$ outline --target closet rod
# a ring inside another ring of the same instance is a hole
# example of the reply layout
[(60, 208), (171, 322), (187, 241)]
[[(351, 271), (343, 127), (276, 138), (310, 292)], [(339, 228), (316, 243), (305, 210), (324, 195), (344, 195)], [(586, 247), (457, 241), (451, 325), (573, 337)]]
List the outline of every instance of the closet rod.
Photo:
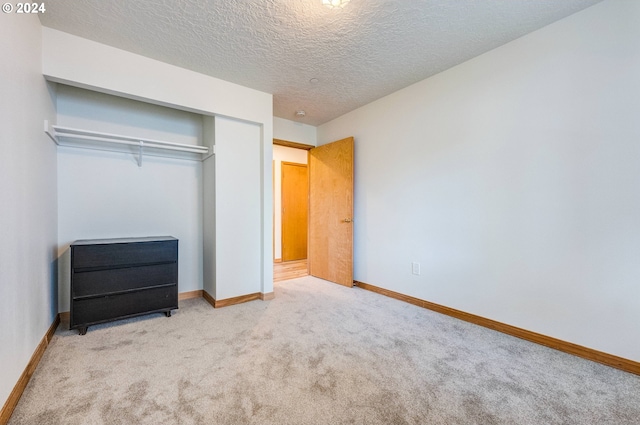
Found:
[(130, 136), (120, 135), (109, 133), (85, 130), (54, 125), (52, 127), (55, 132), (55, 136), (72, 138), (93, 140), (109, 142), (128, 141), (133, 142), (137, 145), (141, 141), (147, 144), (153, 144), (160, 148), (167, 149), (170, 147), (180, 148), (172, 150), (184, 150), (189, 152), (206, 153), (208, 152), (208, 148), (203, 146), (184, 144)]
[(192, 147), (188, 145), (182, 145), (176, 146), (159, 144), (158, 142), (151, 142), (144, 139), (134, 139), (135, 141), (112, 139), (102, 137), (73, 134), (60, 134), (56, 132), (56, 136), (71, 139), (98, 141), (117, 144), (136, 146), (136, 147), (140, 146), (140, 142), (143, 142), (145, 148), (160, 148), (164, 150), (182, 151), (186, 152), (201, 153), (205, 153), (209, 150), (205, 147)]

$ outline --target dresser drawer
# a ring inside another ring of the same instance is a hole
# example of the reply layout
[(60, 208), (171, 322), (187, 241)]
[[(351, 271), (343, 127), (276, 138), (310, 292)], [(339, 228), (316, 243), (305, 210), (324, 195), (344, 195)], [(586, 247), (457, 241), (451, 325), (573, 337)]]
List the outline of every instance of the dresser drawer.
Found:
[(96, 268), (112, 268), (138, 264), (168, 262), (176, 261), (178, 246), (177, 240), (169, 240), (167, 241), (128, 243), (101, 244), (91, 245), (72, 245), (71, 256), (72, 267), (75, 269)]
[(178, 275), (178, 267), (177, 263), (167, 263), (152, 265), (100, 270), (94, 271), (74, 272), (72, 283), (72, 297), (76, 299), (80, 297), (97, 296), (121, 292), (134, 291), (143, 288), (172, 283), (177, 283)]
[[(92, 324), (108, 321), (114, 318), (120, 318), (158, 311), (178, 308), (177, 290), (175, 285), (170, 286), (148, 289), (136, 292), (106, 296), (94, 298), (75, 300), (72, 307), (70, 328), (75, 328)], [(144, 305), (144, 309), (140, 308)]]

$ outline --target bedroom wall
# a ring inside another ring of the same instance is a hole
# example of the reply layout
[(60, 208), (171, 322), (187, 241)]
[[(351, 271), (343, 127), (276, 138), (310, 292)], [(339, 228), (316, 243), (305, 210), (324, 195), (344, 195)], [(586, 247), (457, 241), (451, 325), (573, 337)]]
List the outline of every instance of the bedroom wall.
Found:
[(41, 28), (37, 15), (0, 14), (0, 98), (0, 206), (0, 374), (0, 407), (3, 406), (40, 342), (57, 314), (56, 257), (57, 234), (56, 147), (43, 132), (43, 120), (55, 120), (55, 92), (53, 87), (48, 85), (41, 74)]
[[(640, 179), (640, 49), (640, 1), (608, 0), (318, 127), (318, 144), (355, 135), (355, 279), (640, 362), (640, 340), (637, 336), (640, 319), (640, 198), (638, 190)], [(411, 262), (421, 263), (421, 275), (412, 275)]]
[[(67, 147), (58, 147), (58, 253), (61, 259), (59, 287), (59, 311), (69, 311), (69, 246), (74, 240), (118, 237), (173, 236), (179, 239), (179, 293), (202, 289), (202, 220), (202, 162), (195, 161), (143, 156), (142, 167), (138, 167), (135, 156), (128, 153), (117, 153)], [(57, 124), (61, 126), (188, 144), (202, 143), (203, 117), (196, 114), (59, 84), (57, 94)]]
[(317, 141), (317, 128), (314, 126), (277, 117), (273, 117), (273, 138), (315, 146)]

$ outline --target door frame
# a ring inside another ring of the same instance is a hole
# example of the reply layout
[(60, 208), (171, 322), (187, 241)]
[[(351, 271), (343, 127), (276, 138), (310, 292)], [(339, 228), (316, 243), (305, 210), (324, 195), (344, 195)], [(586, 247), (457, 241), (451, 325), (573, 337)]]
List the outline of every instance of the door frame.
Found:
[[(305, 150), (307, 151), (307, 166), (308, 168), (309, 156), (309, 151), (317, 146), (308, 144), (290, 141), (288, 140), (273, 138), (272, 140), (274, 145), (282, 146), (296, 149)], [(276, 261), (275, 244), (275, 203), (274, 201), (273, 210), (272, 230), (273, 252), (273, 261), (274, 263), (282, 261), (282, 252), (281, 255), (280, 261)], [(272, 193), (275, 200), (275, 159), (272, 158), (273, 163), (272, 182), (273, 189)], [(307, 218), (307, 233), (309, 230), (309, 221)], [(307, 255), (309, 251), (309, 241), (307, 241)], [(307, 264), (307, 272), (309, 271), (308, 262)], [(282, 239), (282, 233), (279, 238)]]

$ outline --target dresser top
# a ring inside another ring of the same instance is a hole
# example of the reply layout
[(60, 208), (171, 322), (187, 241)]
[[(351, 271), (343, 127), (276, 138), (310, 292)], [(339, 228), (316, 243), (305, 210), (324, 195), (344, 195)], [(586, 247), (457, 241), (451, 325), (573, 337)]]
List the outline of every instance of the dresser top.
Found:
[(70, 244), (73, 246), (86, 245), (114, 244), (117, 244), (147, 242), (153, 242), (178, 240), (174, 237), (170, 236), (150, 236), (148, 237), (142, 237), (120, 238), (99, 239), (81, 240), (77, 240)]

